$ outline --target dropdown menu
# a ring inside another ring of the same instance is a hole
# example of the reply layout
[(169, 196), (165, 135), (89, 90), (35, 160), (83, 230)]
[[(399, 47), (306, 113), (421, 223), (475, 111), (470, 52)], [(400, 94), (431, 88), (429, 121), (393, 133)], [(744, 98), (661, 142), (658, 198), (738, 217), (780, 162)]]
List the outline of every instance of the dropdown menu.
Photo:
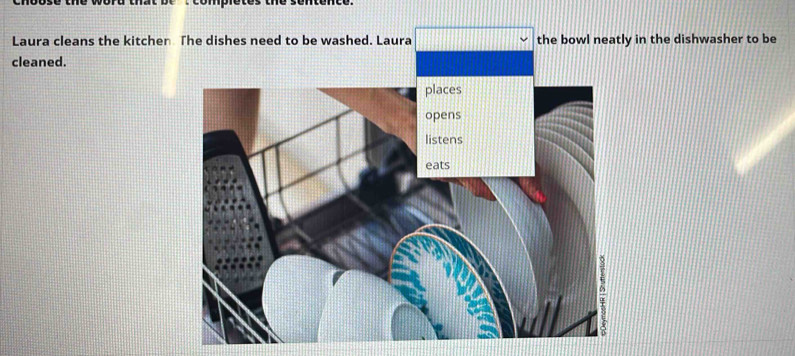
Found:
[(417, 80), (417, 174), (422, 178), (480, 177), (495, 176), (535, 176), (534, 148), (533, 51), (533, 28), (417, 28), (415, 33)]

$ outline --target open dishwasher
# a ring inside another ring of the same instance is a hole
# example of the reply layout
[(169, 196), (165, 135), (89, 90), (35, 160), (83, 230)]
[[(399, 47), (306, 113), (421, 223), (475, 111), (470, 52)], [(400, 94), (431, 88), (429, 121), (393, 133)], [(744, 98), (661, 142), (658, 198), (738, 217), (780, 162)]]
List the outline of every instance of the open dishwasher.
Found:
[[(438, 223), (460, 229), (447, 184), (431, 180), (416, 178), (414, 156), (404, 144), (351, 111), (344, 111), (246, 157), (251, 170), (259, 170), (256, 180), (252, 174), (247, 175), (258, 186), (263, 204), (265, 231), (274, 247), (274, 255), (301, 254), (320, 258), (344, 269), (358, 269), (386, 278), (392, 246), (403, 236), (428, 223)], [(207, 233), (205, 229), (205, 257), (203, 262), (202, 299), (203, 344), (277, 343), (281, 340), (269, 327), (261, 305), (261, 278), (265, 273), (261, 258), (249, 267), (251, 290), (240, 293), (237, 276), (231, 279), (225, 265), (208, 263)], [(284, 173), (283, 149), (287, 144), (304, 136), (329, 129), (336, 133), (331, 147), (326, 148), (335, 155), (330, 162), (296, 177), (287, 177)], [(547, 298), (545, 306), (535, 319), (517, 321), (521, 337), (545, 337), (570, 336), (575, 328), (580, 336), (596, 336), (595, 310), (553, 335), (560, 296)], [(284, 197), (299, 184), (318, 175), (336, 173), (341, 194), (309, 210), (296, 214), (290, 211)], [(365, 137), (364, 145), (353, 150), (343, 151), (343, 128), (348, 120), (359, 120)], [(342, 166), (352, 159), (363, 159), (366, 163), (357, 180), (346, 179)], [(267, 211), (278, 205), (283, 217), (275, 217)], [(404, 91), (404, 95), (413, 95), (413, 91)], [(258, 280), (260, 289), (254, 288)]]

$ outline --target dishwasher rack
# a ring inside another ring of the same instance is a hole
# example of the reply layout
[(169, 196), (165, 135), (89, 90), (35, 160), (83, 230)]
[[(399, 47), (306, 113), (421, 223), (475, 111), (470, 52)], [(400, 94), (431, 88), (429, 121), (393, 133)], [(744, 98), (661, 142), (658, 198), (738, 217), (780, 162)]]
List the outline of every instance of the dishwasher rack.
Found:
[[(388, 257), (381, 256), (366, 244), (350, 248), (344, 244), (364, 222), (374, 222), (394, 232), (393, 236), (402, 237), (401, 226), (396, 226), (393, 219), (396, 209), (407, 207), (432, 222), (461, 228), (455, 215), (446, 183), (415, 178), (415, 158), (405, 145), (394, 137), (386, 134), (350, 110), (338, 114), (300, 132), (250, 155), (250, 162), (259, 160), (261, 172), (260, 190), (266, 205), (277, 203), (283, 208), (285, 219), (269, 217), (273, 223), (278, 247), (283, 254), (303, 254), (320, 258), (341, 267), (362, 269), (385, 279), (387, 271)], [(279, 343), (280, 339), (267, 324), (258, 295), (247, 299), (233, 294), (207, 266), (202, 265), (203, 314), (203, 339), (206, 344)], [(335, 132), (334, 148), (335, 157), (333, 161), (290, 181), (285, 179), (282, 156), (284, 145), (308, 133), (332, 126)], [(344, 191), (342, 195), (308, 212), (296, 215), (288, 210), (283, 194), (300, 183), (324, 173), (334, 171)], [(520, 337), (553, 337), (568, 336), (576, 328), (585, 325), (583, 336), (597, 336), (595, 321), (596, 311), (592, 311), (576, 322), (553, 335), (561, 296), (547, 301), (543, 312), (534, 320), (524, 320), (519, 324)], [(343, 153), (342, 130), (341, 120), (361, 120), (365, 131), (365, 144), (354, 151)], [(346, 181), (341, 164), (356, 157), (363, 157), (366, 164), (356, 185)], [(277, 189), (268, 190), (268, 156), (273, 156)], [(327, 246), (339, 246), (335, 254), (329, 254)], [(365, 255), (380, 258), (366, 260)]]

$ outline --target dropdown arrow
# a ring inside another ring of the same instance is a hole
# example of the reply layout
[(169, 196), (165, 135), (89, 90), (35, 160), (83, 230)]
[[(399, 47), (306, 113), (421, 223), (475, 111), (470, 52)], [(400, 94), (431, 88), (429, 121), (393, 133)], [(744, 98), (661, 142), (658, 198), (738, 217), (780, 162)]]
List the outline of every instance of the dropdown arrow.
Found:
[(528, 37), (520, 37), (520, 39), (522, 42), (526, 42), (528, 39)]

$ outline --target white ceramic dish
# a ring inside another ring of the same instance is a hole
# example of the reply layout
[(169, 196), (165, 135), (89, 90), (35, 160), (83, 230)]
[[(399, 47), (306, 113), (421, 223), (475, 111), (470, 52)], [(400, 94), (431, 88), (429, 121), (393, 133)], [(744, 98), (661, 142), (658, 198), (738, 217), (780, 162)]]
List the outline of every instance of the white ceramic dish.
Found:
[(316, 342), (319, 323), (327, 295), (333, 286), (336, 279), (341, 275), (343, 271), (322, 260), (306, 256), (290, 255), (277, 259), (270, 267), (263, 283), (262, 304), (265, 316), (272, 329), (283, 342), (290, 343)]
[(576, 159), (586, 170), (591, 178), (593, 180), (593, 159), (580, 147), (575, 143), (562, 135), (543, 127), (536, 127), (536, 140), (542, 139), (550, 142), (562, 148)]
[(586, 137), (589, 141), (593, 142), (593, 130), (589, 127), (569, 117), (563, 116), (559, 116), (552, 112), (552, 113), (539, 117), (536, 121), (539, 123), (554, 123), (566, 126), (572, 129)]
[(593, 109), (593, 103), (589, 101), (579, 100), (575, 101), (572, 101), (562, 104), (561, 107), (567, 107), (572, 106)]
[(424, 233), (413, 233), (400, 240), (396, 246), (390, 261), (389, 281), (407, 300), (425, 313), (436, 331), (438, 339), (451, 339), (498, 338), (502, 337), (496, 310), (485, 285), (473, 268), (453, 246), (436, 236)]
[[(548, 199), (545, 205), (546, 215), (550, 223), (555, 239), (552, 255), (554, 263), (550, 291), (550, 299), (554, 301), (558, 295), (562, 296), (559, 307), (559, 311), (554, 330), (535, 330), (536, 333), (543, 335), (556, 334), (597, 308), (596, 297), (596, 280), (594, 256), (590, 253), (591, 245), (585, 225), (575, 205), (558, 184), (552, 179), (543, 179), (542, 188)], [(580, 336), (585, 334), (586, 325), (581, 325), (566, 335)]]
[(593, 118), (590, 116), (585, 114), (574, 108), (558, 108), (553, 111), (552, 115), (558, 116), (567, 117), (584, 125), (593, 131)]
[(424, 340), (433, 340), (437, 338), (433, 327), (423, 312), (409, 302), (393, 287), (385, 281), (373, 275), (361, 271), (351, 270), (341, 275), (329, 293), (320, 320), (317, 335), (318, 342), (352, 342), (375, 341)]
[(575, 111), (586, 115), (592, 118), (593, 118), (593, 107), (588, 105), (573, 103), (567, 103), (558, 107), (557, 109), (570, 109)]
[(536, 125), (537, 128), (543, 127), (553, 131), (562, 135), (576, 143), (579, 146), (587, 153), (589, 157), (593, 160), (594, 154), (593, 143), (589, 140), (585, 136), (570, 128), (564, 125), (559, 124), (555, 123), (545, 122), (538, 122)]
[(521, 238), (531, 262), (535, 286), (537, 293), (535, 300), (531, 305), (535, 305), (536, 313), (528, 316), (532, 317), (536, 316), (548, 293), (550, 271), (552, 265), (551, 256), (553, 241), (553, 237), (550, 226), (541, 205), (533, 202), (521, 189), (518, 185), (509, 178), (493, 177), (482, 178), (509, 217), (514, 228)]
[(593, 129), (593, 112), (592, 108), (585, 107), (573, 105), (565, 105), (565, 104), (552, 110), (553, 112), (558, 113), (566, 113), (573, 114), (579, 116), (578, 121), (584, 124)]
[(499, 324), (504, 338), (511, 338), (516, 337), (516, 326), (513, 311), (510, 300), (505, 290), (502, 285), (502, 281), (492, 265), (481, 251), (464, 235), (460, 232), (448, 226), (436, 224), (430, 224), (420, 228), (416, 232), (421, 232), (428, 233), (441, 238), (452, 245), (474, 268), (485, 284), (494, 303), (499, 319)]
[(542, 182), (546, 179), (553, 179), (571, 199), (575, 204), (588, 232), (591, 256), (595, 253), (594, 234), (594, 182), (583, 167), (578, 163), (576, 159), (561, 148), (543, 139), (537, 139), (535, 148), (536, 156), (536, 161), (539, 167)]
[(538, 295), (534, 280), (533, 267), (524, 242), (514, 227), (509, 216), (498, 202), (490, 201), (476, 197), (463, 187), (450, 183), (450, 188), (455, 210), (462, 227), (462, 231), (484, 254), (489, 260), (500, 277), (504, 287), (512, 303), (516, 324), (521, 325), (526, 318), (528, 323), (537, 312), (536, 302)]

